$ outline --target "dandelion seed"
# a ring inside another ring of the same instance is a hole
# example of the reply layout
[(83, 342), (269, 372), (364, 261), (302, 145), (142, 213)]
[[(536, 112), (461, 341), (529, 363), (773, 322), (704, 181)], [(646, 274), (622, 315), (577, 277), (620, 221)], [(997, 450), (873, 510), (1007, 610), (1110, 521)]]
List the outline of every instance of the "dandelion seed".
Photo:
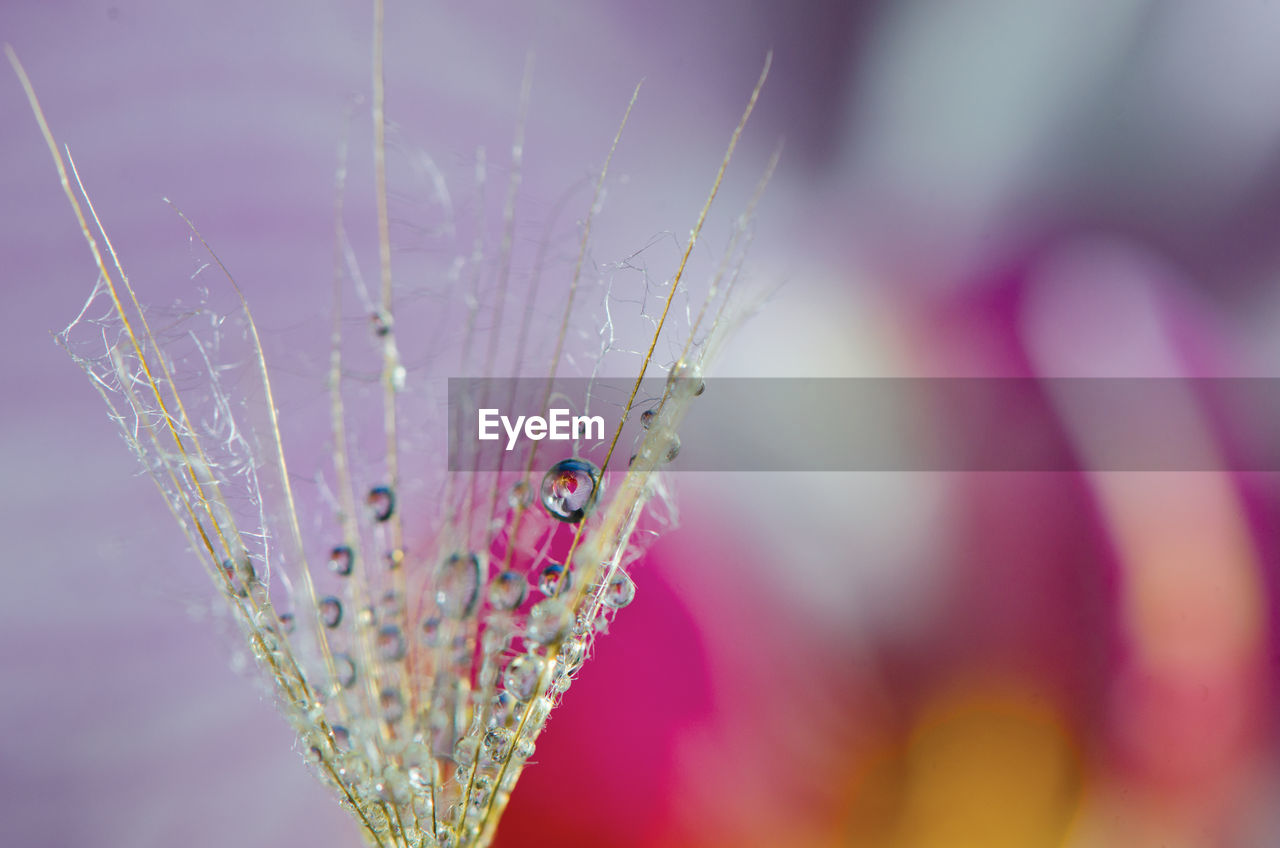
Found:
[[(100, 275), (88, 306), (58, 339), (87, 373), (222, 595), (318, 778), (331, 788), (374, 846), (486, 846), (547, 718), (585, 661), (598, 630), (634, 597), (635, 585), (622, 569), (639, 557), (649, 534), (636, 531), (655, 495), (656, 457), (675, 458), (676, 430), (691, 398), (702, 392), (702, 367), (728, 323), (716, 284), (693, 325), (676, 332), (666, 319), (736, 145), (768, 72), (768, 60), (736, 128), (656, 314), (645, 315), (654, 330), (636, 350), (635, 387), (620, 410), (631, 410), (661, 338), (681, 352), (660, 402), (641, 416), (644, 433), (630, 471), (609, 469), (623, 429), (619, 423), (599, 464), (577, 455), (551, 464), (532, 448), (496, 470), (480, 468), (443, 479), (437, 491), (421, 479), (427, 440), (415, 427), (441, 417), (428, 381), (416, 379), (427, 353), (413, 345), (424, 338), (400, 280), (413, 276), (392, 271), (393, 228), (414, 215), (393, 210), (382, 67), (383, 2), (375, 0), (371, 123), (378, 282), (366, 284), (359, 251), (344, 228), (347, 154), (341, 155), (335, 183), (335, 273), (329, 368), (329, 467), (301, 473), (287, 465), (282, 423), (258, 329), (235, 279), (189, 218), (175, 207), (233, 306), (186, 309), (187, 324), (152, 324), (69, 158), (56, 145), (27, 76), (8, 50)], [(542, 349), (530, 337), (536, 300), (520, 315), (510, 281), (535, 271), (517, 267), (517, 215), (531, 70), (526, 68), (498, 239), (486, 235), (483, 203), (479, 201), (475, 238), (450, 265), (448, 293), (463, 291), (464, 314), (445, 306), (444, 320), (458, 319), (460, 366), (490, 376), (512, 362), (516, 371), (548, 349), (547, 394), (560, 369), (577, 354), (570, 346), (595, 261), (589, 256), (593, 223), (602, 209), (609, 167), (639, 93), (633, 95), (602, 164), (558, 298), (564, 304), (557, 331)], [(303, 515), (293, 489), (305, 484), (323, 493), (331, 515)], [(452, 202), (436, 181), (428, 207), (446, 219), (439, 232), (458, 233)], [(482, 297), (495, 293), (488, 340), (477, 338)], [(702, 313), (716, 316), (706, 344), (692, 344)], [(477, 156), (476, 191), (482, 201), (488, 170), (484, 156)], [(540, 597), (523, 613), (533, 575)], [(351, 324), (366, 328), (348, 340), (342, 330)], [(358, 296), (359, 312), (343, 307)]]

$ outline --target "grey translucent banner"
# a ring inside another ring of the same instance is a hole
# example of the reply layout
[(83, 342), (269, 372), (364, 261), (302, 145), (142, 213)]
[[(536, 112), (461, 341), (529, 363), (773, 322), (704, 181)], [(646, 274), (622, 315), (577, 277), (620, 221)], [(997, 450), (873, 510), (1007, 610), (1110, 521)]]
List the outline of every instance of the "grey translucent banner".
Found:
[[(709, 379), (678, 428), (681, 449), (668, 466), (673, 471), (1064, 471), (1083, 469), (1125, 471), (1280, 471), (1280, 378), (1161, 379), (1005, 378), (945, 379)], [(449, 380), (450, 431), (449, 469), (456, 471), (517, 470), (532, 460), (535, 468), (577, 454), (601, 464), (618, 434), (608, 468), (624, 468), (643, 434), (642, 413), (660, 408), (667, 379), (645, 380), (630, 403), (635, 379), (557, 380), (549, 393), (546, 379), (453, 379)], [(572, 418), (600, 419), (602, 437), (581, 425), (574, 439)], [(525, 426), (532, 415), (548, 419), (543, 437), (534, 438), (542, 428)], [(482, 410), (493, 410), (483, 416), (498, 439), (481, 439)], [(551, 438), (555, 423), (563, 420), (564, 440)]]

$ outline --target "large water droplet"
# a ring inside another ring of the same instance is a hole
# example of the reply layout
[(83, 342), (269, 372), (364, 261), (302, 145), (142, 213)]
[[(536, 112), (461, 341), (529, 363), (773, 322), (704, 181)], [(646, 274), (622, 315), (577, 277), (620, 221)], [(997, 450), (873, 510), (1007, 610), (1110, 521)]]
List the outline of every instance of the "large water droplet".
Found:
[(319, 607), (320, 619), (324, 626), (328, 628), (336, 628), (342, 620), (342, 606), (340, 600), (334, 596), (326, 596), (320, 600)]
[(484, 737), (483, 744), (489, 756), (494, 760), (499, 761), (505, 757), (513, 735), (512, 731), (502, 726), (498, 726), (490, 729)]
[(387, 486), (376, 486), (371, 489), (366, 497), (366, 503), (374, 520), (378, 522), (384, 522), (390, 519), (395, 510), (395, 497), (391, 488)]
[(625, 572), (617, 570), (609, 579), (600, 598), (604, 605), (613, 609), (620, 609), (627, 606), (633, 601), (635, 594), (635, 584)]
[(579, 458), (569, 458), (556, 463), (544, 476), (541, 486), (541, 499), (544, 506), (555, 519), (570, 523), (579, 523), (595, 505), (597, 489), (600, 483), (600, 472), (597, 466), (587, 460)]
[(474, 554), (463, 554), (455, 553), (443, 562), (437, 570), (435, 577), (436, 600), (439, 607), (445, 615), (454, 618), (464, 618), (474, 610), (479, 594), (481, 566), (479, 558)]
[(406, 652), (406, 640), (400, 627), (396, 625), (385, 625), (379, 629), (376, 639), (376, 645), (377, 653), (380, 659), (393, 662), (402, 659)]
[(536, 655), (526, 654), (514, 658), (508, 665), (503, 675), (504, 688), (520, 701), (527, 701), (532, 697), (537, 688), (544, 661)]
[(329, 563), (330, 570), (341, 576), (346, 576), (351, 574), (354, 563), (354, 553), (351, 547), (344, 545), (334, 546), (330, 554)]
[(507, 570), (497, 574), (489, 586), (489, 602), (494, 609), (502, 611), (514, 610), (522, 604), (527, 594), (528, 583), (524, 575), (512, 570)]
[(571, 581), (571, 574), (563, 564), (552, 563), (544, 568), (539, 577), (538, 588), (541, 593), (548, 597), (557, 597), (569, 588)]

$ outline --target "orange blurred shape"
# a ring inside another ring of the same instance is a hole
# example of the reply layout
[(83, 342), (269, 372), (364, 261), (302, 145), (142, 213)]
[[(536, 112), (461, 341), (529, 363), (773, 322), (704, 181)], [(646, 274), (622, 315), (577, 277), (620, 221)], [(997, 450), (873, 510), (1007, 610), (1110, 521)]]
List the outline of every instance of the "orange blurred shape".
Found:
[(920, 713), (902, 738), (887, 743), (880, 755), (872, 758), (855, 786), (847, 844), (890, 848), (1033, 848), (1062, 845), (1084, 794), (1084, 772), (1076, 745), (1058, 713), (1043, 701), (1012, 688), (969, 687), (935, 698)]

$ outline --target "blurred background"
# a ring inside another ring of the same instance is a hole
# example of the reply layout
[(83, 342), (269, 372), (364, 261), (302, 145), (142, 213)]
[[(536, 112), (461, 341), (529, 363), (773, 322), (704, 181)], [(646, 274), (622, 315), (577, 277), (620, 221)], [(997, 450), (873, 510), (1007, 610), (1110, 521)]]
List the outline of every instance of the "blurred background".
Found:
[[(658, 3), (388, 4), (388, 109), (407, 137), (459, 171), (481, 143), (506, 153), (526, 50), (536, 51), (524, 195), (535, 217), (599, 164), (636, 80), (644, 79), (601, 249), (687, 232), (768, 48), (775, 65), (726, 189), (720, 241), (780, 138), (787, 148), (760, 212), (750, 274), (768, 298), (715, 371), (736, 376), (1273, 376), (1280, 351), (1280, 56), (1280, 3), (1119, 0)], [(1280, 771), (1273, 719), (1279, 650), (1274, 622), (1280, 480), (1268, 473), (1116, 473), (676, 475), (681, 528), (664, 536), (635, 573), (638, 592), (552, 718), (498, 835), (504, 846), (1272, 846), (1280, 826)], [(211, 591), (81, 374), (48, 336), (74, 318), (94, 282), (90, 263), (16, 79), (0, 79), (0, 307), (6, 317), (0, 446), (4, 587), (0, 600), (0, 843), (17, 846), (352, 845), (357, 830), (292, 751), (292, 735), (237, 666), (229, 629), (209, 614)], [(306, 293), (330, 280), (334, 165), (352, 97), (367, 93), (371, 17), (365, 3), (119, 3), (4, 4), (0, 32), (25, 62), (57, 136), (67, 144), (132, 277), (159, 299), (185, 284), (194, 253), (163, 197), (175, 198), (235, 272), (261, 323), (275, 333), (324, 332), (327, 303)], [(1216, 433), (1213, 403), (1188, 391), (1205, 451), (1232, 453)], [(1100, 434), (1063, 416), (1084, 468)], [(322, 392), (322, 368), (295, 370)], [(779, 450), (805, 451), (779, 431)]]

